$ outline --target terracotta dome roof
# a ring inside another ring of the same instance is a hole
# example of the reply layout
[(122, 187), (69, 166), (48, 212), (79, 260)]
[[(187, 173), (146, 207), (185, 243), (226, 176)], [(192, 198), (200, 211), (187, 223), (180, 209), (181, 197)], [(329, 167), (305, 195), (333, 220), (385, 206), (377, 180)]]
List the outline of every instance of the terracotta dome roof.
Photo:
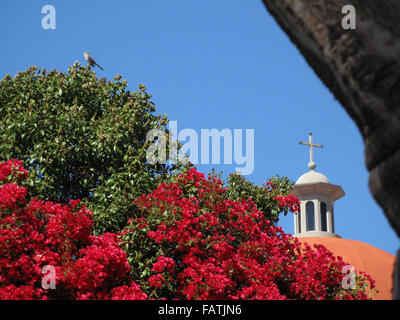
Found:
[(393, 283), (392, 276), (394, 268), (395, 256), (387, 252), (363, 242), (341, 238), (323, 237), (306, 237), (298, 239), (302, 242), (306, 242), (312, 246), (314, 244), (321, 244), (334, 253), (335, 256), (341, 256), (345, 262), (347, 262), (355, 267), (356, 271), (363, 271), (370, 275), (376, 282), (376, 288), (379, 292), (374, 295), (373, 300), (392, 300), (392, 285)]

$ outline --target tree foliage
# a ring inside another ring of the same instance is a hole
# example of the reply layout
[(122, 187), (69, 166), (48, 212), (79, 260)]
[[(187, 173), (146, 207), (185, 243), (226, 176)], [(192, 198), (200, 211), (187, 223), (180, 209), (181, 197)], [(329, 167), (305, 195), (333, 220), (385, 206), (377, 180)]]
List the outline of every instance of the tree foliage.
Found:
[[(244, 177), (238, 174), (230, 174), (227, 182), (228, 194), (228, 198), (234, 200), (248, 199), (254, 202), (259, 210), (263, 213), (264, 217), (272, 223), (277, 223), (279, 220), (279, 214), (282, 213), (285, 215), (289, 212), (290, 206), (276, 206), (276, 198), (288, 196), (291, 194), (291, 190), (294, 183), (286, 177), (281, 177), (278, 175), (270, 178), (267, 182), (260, 186), (250, 182)], [(297, 211), (296, 207), (293, 211)]]
[(118, 75), (114, 77), (114, 81), (108, 81), (104, 78), (98, 79), (93, 71), (76, 63), (66, 73), (53, 70), (49, 72), (32, 67), (25, 72), (20, 72), (13, 78), (9, 75), (0, 81), (0, 161), (16, 158), (22, 160), (30, 173), (28, 179), (31, 194), (47, 200), (67, 203), (71, 198), (82, 199), (94, 213), (97, 233), (120, 230), (135, 211), (132, 202), (137, 196), (151, 191), (174, 170), (174, 166), (162, 164), (149, 164), (146, 160), (146, 134), (152, 129), (160, 129), (168, 135), (166, 116), (155, 115), (155, 106), (150, 100), (151, 96), (141, 84), (136, 92), (127, 91), (127, 82)]

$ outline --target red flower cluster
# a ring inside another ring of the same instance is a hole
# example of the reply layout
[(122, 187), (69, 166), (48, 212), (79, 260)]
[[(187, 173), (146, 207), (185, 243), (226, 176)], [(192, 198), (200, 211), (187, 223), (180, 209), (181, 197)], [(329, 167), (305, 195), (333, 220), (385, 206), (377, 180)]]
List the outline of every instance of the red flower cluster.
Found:
[[(358, 274), (355, 289), (344, 289), (341, 285), (343, 277), (342, 268), (347, 264), (322, 246), (308, 247), (271, 224), (250, 200), (234, 201), (227, 199), (227, 190), (218, 179), (205, 179), (204, 175), (193, 169), (177, 177), (174, 183), (162, 184), (150, 194), (138, 198), (135, 203), (142, 212), (142, 216), (130, 219), (126, 228), (119, 234), (106, 233), (98, 236), (91, 235), (93, 222), (91, 213), (77, 200), (71, 200), (68, 205), (27, 198), (27, 190), (15, 183), (28, 175), (21, 163), (14, 159), (0, 165), (0, 299), (230, 299), (368, 299), (366, 288), (373, 288), (374, 282), (368, 275)], [(298, 200), (292, 196), (277, 199), (284, 206), (290, 206), (294, 209)], [(42, 270), (49, 266), (51, 270), (48, 274)]]
[[(343, 276), (341, 272), (346, 263), (321, 246), (310, 247), (302, 244), (290, 235), (284, 233), (281, 229), (270, 224), (252, 202), (248, 200), (237, 201), (227, 200), (225, 195), (226, 189), (216, 180), (205, 179), (203, 175), (192, 168), (186, 174), (179, 176), (176, 183), (160, 185), (158, 189), (137, 199), (136, 203), (143, 213), (140, 223), (133, 219), (127, 229), (135, 234), (135, 241), (147, 241), (137, 236), (137, 224), (141, 223), (143, 237), (151, 238), (163, 254), (155, 261), (151, 270), (155, 273), (148, 279), (156, 298), (181, 299), (368, 299), (364, 286), (374, 287), (373, 280), (368, 276), (359, 276), (357, 289), (347, 291), (340, 286)], [(298, 209), (298, 199), (292, 196), (278, 198), (282, 205)]]
[(159, 260), (155, 263), (154, 264), (152, 268), (152, 271), (161, 272), (165, 270), (165, 269), (169, 272), (171, 273), (175, 265), (175, 261), (173, 259), (162, 256), (161, 256), (157, 259)]
[(278, 205), (281, 207), (288, 207), (291, 212), (298, 212), (300, 209), (300, 200), (292, 194), (291, 194), (287, 196), (279, 196), (275, 197), (275, 200), (278, 201)]
[(26, 195), (26, 188), (18, 186), (17, 184), (13, 183), (9, 183), (0, 187), (0, 208), (17, 208), (18, 204), (18, 203), (22, 203), (25, 199)]
[[(27, 173), (20, 161), (15, 160), (0, 163), (0, 184), (5, 183), (0, 188), (0, 299), (146, 299), (147, 297), (141, 290), (139, 286), (129, 279), (130, 268), (125, 253), (121, 248), (116, 234), (106, 234), (96, 237), (91, 235), (92, 222), (92, 213), (79, 204), (79, 200), (73, 200), (67, 205), (56, 204), (35, 199), (26, 200), (26, 188), (21, 187), (14, 183), (6, 183), (14, 179), (19, 179), (26, 177)], [(48, 274), (43, 272), (45, 266), (50, 266), (54, 271), (54, 288), (49, 288), (42, 284), (47, 281)]]
[(13, 159), (5, 162), (0, 163), (0, 183), (6, 182), (8, 180), (15, 179), (17, 180), (25, 178), (28, 174), (28, 171), (23, 168), (23, 162), (17, 159)]

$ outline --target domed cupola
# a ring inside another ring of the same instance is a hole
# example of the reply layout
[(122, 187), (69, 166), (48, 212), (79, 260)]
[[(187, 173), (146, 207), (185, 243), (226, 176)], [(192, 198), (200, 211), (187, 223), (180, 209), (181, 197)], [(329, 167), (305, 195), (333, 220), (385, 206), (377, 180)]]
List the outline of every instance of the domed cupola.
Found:
[(300, 211), (294, 215), (294, 236), (299, 237), (341, 237), (335, 233), (334, 218), (334, 202), (344, 196), (345, 194), (341, 186), (332, 184), (326, 176), (316, 171), (315, 172), (316, 165), (313, 159), (313, 147), (323, 148), (323, 146), (318, 144), (313, 144), (312, 135), (310, 132), (309, 137), (309, 142), (300, 142), (300, 144), (310, 147), (310, 161), (308, 165), (310, 171), (302, 175), (296, 182), (292, 190), (293, 194), (300, 199)]

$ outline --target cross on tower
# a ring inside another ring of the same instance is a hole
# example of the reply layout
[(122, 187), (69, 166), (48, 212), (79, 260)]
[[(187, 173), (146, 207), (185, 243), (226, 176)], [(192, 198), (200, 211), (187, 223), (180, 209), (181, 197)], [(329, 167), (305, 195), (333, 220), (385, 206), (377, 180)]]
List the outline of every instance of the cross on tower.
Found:
[(310, 170), (314, 170), (316, 167), (316, 163), (314, 162), (313, 155), (313, 147), (316, 147), (323, 148), (323, 145), (317, 144), (313, 144), (312, 133), (309, 133), (309, 142), (301, 142), (300, 140), (299, 144), (305, 145), (309, 147), (310, 149), (310, 161), (308, 165), (308, 167)]

